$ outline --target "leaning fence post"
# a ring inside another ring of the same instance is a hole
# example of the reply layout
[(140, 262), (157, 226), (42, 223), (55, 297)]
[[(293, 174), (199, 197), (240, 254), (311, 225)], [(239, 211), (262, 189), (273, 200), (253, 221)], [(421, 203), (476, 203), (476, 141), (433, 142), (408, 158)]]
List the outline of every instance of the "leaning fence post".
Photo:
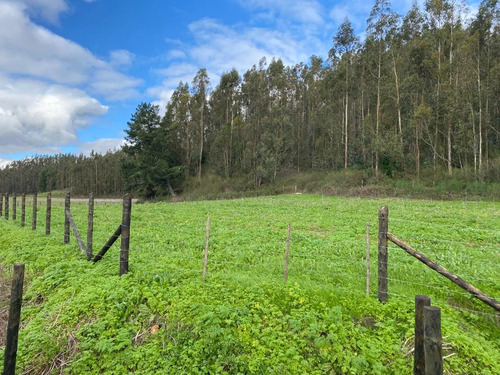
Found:
[(9, 220), (9, 194), (8, 192), (5, 196), (5, 219), (8, 220)]
[(21, 221), (21, 227), (23, 227), (25, 226), (26, 210), (26, 195), (27, 194), (23, 193), (22, 198), (22, 204)]
[(379, 210), (379, 222), (378, 245), (378, 297), (380, 302), (387, 302), (388, 298), (387, 271), (388, 258), (387, 243), (388, 221), (388, 206), (382, 206)]
[(204, 255), (204, 259), (202, 275), (202, 282), (205, 282), (206, 270), (207, 270), (208, 254), (209, 246), (210, 226), (210, 217), (207, 218), (206, 229), (206, 237)]
[(120, 276), (124, 274), (128, 273), (129, 265), (129, 254), (130, 234), (131, 212), (131, 199), (130, 195), (126, 194), (123, 198), (123, 208), (122, 223), (121, 240), (120, 263)]
[(50, 235), (51, 227), (51, 192), (48, 192), (47, 194), (46, 213), (46, 235)]
[(285, 254), (285, 258), (284, 277), (284, 282), (286, 283), (288, 279), (288, 273), (289, 257), (290, 239), (291, 229), (291, 225), (292, 224), (288, 223), (287, 230), (286, 249)]
[(93, 227), (94, 205), (94, 193), (90, 193), (89, 199), (88, 214), (88, 219), (87, 240), (87, 259), (89, 262), (92, 258), (93, 244)]
[(33, 207), (32, 224), (32, 230), (36, 230), (37, 214), (37, 193), (35, 193), (33, 197)]
[(4, 358), (4, 364), (3, 375), (14, 375), (15, 373), (18, 340), (18, 336), (20, 321), (24, 275), (24, 264), (14, 264), (14, 278), (12, 283), (9, 314), (8, 320), (6, 344)]
[(12, 212), (12, 219), (15, 220), (16, 220), (17, 216), (17, 193), (14, 193), (13, 197)]
[(424, 343), (425, 365), (425, 375), (443, 375), (443, 370), (442, 346), (441, 323), (441, 312), (440, 308), (433, 306), (426, 306), (424, 309)]
[(414, 331), (415, 335), (414, 352), (414, 375), (425, 375), (425, 366), (424, 343), (424, 307), (429, 306), (431, 302), (429, 297), (425, 295), (415, 295), (415, 326)]
[(64, 244), (68, 244), (70, 239), (70, 227), (69, 218), (67, 214), (68, 211), (69, 213), (70, 207), (70, 193), (68, 192), (65, 196), (65, 212), (64, 231)]

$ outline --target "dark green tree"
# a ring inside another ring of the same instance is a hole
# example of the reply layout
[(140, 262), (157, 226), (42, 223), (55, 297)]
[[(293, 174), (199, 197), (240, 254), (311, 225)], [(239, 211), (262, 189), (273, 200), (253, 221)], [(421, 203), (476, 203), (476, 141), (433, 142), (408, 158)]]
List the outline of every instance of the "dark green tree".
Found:
[(162, 124), (158, 106), (146, 103), (141, 103), (127, 124), (129, 128), (125, 130), (126, 134), (126, 144), (122, 149), (126, 156), (122, 163), (122, 172), (126, 180), (128, 189), (136, 190), (144, 197), (150, 199), (168, 192), (174, 196), (175, 194), (171, 181), (179, 176), (181, 170), (180, 166), (172, 165), (172, 156), (169, 150), (169, 144), (168, 129)]

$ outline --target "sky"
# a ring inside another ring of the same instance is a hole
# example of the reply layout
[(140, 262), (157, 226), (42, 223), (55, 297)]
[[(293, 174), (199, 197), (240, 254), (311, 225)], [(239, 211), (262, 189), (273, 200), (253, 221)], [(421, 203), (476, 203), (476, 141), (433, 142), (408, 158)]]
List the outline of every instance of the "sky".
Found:
[[(362, 36), (374, 1), (353, 0), (46, 0), (0, 0), (0, 165), (34, 155), (48, 155), (62, 153), (88, 154), (92, 151), (101, 153), (117, 149), (123, 144), (128, 121), (141, 101), (158, 104), (162, 113), (172, 93), (181, 81), (191, 83), (199, 68), (207, 68), (212, 87), (216, 87), (221, 74), (235, 68), (242, 74), (264, 57), (269, 61), (273, 58), (281, 58), (287, 66), (306, 61), (313, 55), (326, 58), (339, 25), (348, 17), (358, 34)], [(412, 0), (392, 1), (392, 9), (403, 15), (411, 8)], [(467, 3), (475, 9), (479, 0)]]

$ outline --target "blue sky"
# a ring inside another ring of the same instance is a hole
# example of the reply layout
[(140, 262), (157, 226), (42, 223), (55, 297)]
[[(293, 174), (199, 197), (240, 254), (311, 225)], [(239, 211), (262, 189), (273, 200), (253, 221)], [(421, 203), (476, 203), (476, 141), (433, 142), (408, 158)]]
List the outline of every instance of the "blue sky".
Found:
[[(326, 58), (338, 26), (348, 16), (358, 34), (364, 33), (366, 19), (375, 1), (351, 0), (215, 0), (206, 1), (129, 0), (0, 0), (0, 165), (35, 154), (106, 152), (121, 146), (128, 120), (140, 102), (153, 102), (163, 109), (180, 80), (190, 83), (199, 68), (206, 68), (214, 88), (221, 74), (235, 68), (243, 72), (263, 58), (280, 57), (287, 64), (306, 62), (312, 54)], [(412, 0), (393, 1), (393, 9), (404, 15), (411, 6)], [(477, 8), (477, 2), (468, 1), (472, 8)]]

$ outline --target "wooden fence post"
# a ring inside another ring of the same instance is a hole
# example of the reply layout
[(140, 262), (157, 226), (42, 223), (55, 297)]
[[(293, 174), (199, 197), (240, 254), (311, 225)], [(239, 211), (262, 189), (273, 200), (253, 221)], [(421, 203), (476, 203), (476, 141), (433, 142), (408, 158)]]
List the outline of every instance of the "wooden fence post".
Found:
[(87, 242), (87, 259), (89, 262), (92, 258), (93, 246), (93, 227), (94, 205), (94, 193), (92, 192), (89, 197), (88, 216)]
[(370, 244), (369, 240), (370, 232), (369, 234), (370, 228), (370, 223), (367, 223), (366, 226), (366, 294), (369, 295), (370, 293)]
[(425, 375), (443, 375), (443, 370), (442, 346), (441, 323), (441, 312), (440, 308), (433, 306), (424, 306), (424, 344), (425, 366)]
[(202, 282), (205, 282), (206, 270), (207, 270), (208, 254), (209, 244), (210, 224), (210, 217), (207, 218), (206, 229), (206, 237), (204, 255), (204, 259), (202, 275)]
[(9, 220), (9, 194), (8, 192), (5, 196), (5, 219), (8, 220)]
[(289, 257), (290, 239), (291, 229), (291, 225), (292, 224), (288, 223), (287, 230), (286, 249), (285, 254), (285, 258), (284, 277), (284, 282), (286, 283), (288, 279), (288, 273)]
[(37, 216), (37, 193), (35, 193), (33, 197), (33, 207), (32, 224), (32, 230), (36, 230)]
[(14, 193), (13, 195), (12, 212), (12, 219), (15, 220), (17, 219), (17, 193)]
[(65, 197), (65, 212), (64, 231), (64, 244), (68, 244), (70, 240), (70, 227), (69, 218), (67, 214), (67, 213), (70, 209), (70, 193), (68, 192)]
[(22, 198), (22, 204), (21, 221), (21, 227), (23, 227), (25, 226), (26, 208), (26, 195), (27, 194), (23, 193)]
[(46, 235), (50, 235), (51, 227), (51, 192), (49, 192), (47, 193), (46, 212)]
[(388, 258), (387, 243), (388, 221), (388, 206), (382, 206), (379, 210), (379, 221), (378, 244), (378, 298), (380, 302), (388, 302), (387, 268)]
[(121, 240), (120, 263), (120, 269), (119, 276), (128, 273), (129, 267), (129, 254), (130, 234), (131, 212), (131, 199), (130, 195), (126, 194), (123, 198), (123, 208), (122, 223)]
[(430, 306), (430, 298), (425, 295), (415, 295), (415, 326), (414, 330), (415, 334), (414, 353), (414, 375), (425, 375), (425, 366), (424, 343), (424, 306)]
[(6, 347), (5, 347), (3, 375), (14, 375), (15, 373), (18, 341), (18, 335), (20, 323), (24, 275), (24, 264), (14, 264), (14, 278), (12, 283), (9, 313), (7, 331)]
[(3, 215), (3, 203), (4, 195), (5, 194), (1, 193), (0, 198), (0, 217), (4, 216)]

